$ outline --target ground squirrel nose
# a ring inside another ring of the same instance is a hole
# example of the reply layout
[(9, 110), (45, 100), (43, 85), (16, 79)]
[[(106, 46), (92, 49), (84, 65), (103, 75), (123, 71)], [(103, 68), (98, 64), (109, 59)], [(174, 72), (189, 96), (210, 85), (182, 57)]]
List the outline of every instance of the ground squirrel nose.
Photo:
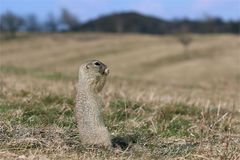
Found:
[(109, 73), (109, 69), (107, 67), (104, 71), (104, 74), (108, 75)]

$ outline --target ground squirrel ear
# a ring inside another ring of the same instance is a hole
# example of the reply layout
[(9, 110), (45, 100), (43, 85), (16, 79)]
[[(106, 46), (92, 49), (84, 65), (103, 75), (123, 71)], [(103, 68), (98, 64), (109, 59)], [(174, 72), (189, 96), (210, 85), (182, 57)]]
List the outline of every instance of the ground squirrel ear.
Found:
[(87, 65), (86, 63), (86, 68), (89, 69), (88, 63)]

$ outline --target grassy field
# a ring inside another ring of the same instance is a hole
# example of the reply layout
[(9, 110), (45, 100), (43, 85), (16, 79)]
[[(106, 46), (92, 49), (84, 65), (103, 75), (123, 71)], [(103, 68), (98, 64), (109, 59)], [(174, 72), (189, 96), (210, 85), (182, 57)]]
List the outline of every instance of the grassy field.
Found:
[[(0, 41), (0, 60), (1, 64), (0, 73), (0, 159), (128, 159), (240, 159), (240, 72), (240, 37), (232, 35), (192, 35), (193, 40), (188, 50), (188, 58), (184, 53), (184, 49), (175, 36), (136, 35), (132, 34), (70, 33), (66, 34), (22, 34), (16, 39)], [(131, 138), (131, 143), (126, 150), (108, 150), (84, 147), (79, 140), (73, 111), (75, 102), (75, 85), (77, 81), (77, 72), (79, 64), (90, 59), (98, 59), (107, 64), (110, 69), (110, 76), (102, 94), (106, 105), (104, 109), (104, 120), (113, 137), (122, 137), (127, 140)]]

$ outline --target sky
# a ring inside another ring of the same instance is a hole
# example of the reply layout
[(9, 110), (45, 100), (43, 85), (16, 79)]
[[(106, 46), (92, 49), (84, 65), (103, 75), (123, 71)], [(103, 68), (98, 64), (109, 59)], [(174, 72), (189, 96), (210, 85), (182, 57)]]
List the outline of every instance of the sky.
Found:
[(85, 21), (96, 18), (102, 15), (105, 15), (111, 13), (121, 12), (134, 11), (148, 15), (151, 15), (156, 17), (168, 19), (181, 18), (200, 19), (207, 15), (212, 16), (220, 17), (226, 20), (240, 20), (240, 0), (0, 0), (0, 14), (5, 12), (9, 10), (17, 14), (24, 16), (32, 13), (36, 14), (39, 18), (43, 20), (50, 12), (57, 16), (60, 14), (60, 10), (63, 8), (70, 10), (73, 14), (77, 15), (80, 20), (84, 22)]

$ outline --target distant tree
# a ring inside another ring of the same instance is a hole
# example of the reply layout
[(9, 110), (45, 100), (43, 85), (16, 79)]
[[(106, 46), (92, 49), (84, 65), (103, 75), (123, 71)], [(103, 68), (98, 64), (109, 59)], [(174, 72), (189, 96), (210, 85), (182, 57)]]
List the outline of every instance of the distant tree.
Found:
[(240, 34), (240, 19), (237, 21), (229, 21), (228, 24), (230, 32), (238, 34)]
[(190, 45), (193, 40), (191, 35), (187, 26), (182, 26), (182, 27), (179, 33), (178, 34), (177, 39), (178, 37), (179, 42), (181, 43), (184, 48), (184, 53), (187, 59), (188, 58), (189, 58), (190, 55), (188, 54), (190, 54), (188, 49)]
[(45, 23), (46, 31), (51, 32), (57, 32), (58, 30), (58, 23), (54, 15), (50, 13), (49, 13), (47, 17), (47, 19)]
[(62, 9), (61, 13), (60, 22), (67, 27), (67, 30), (74, 31), (78, 30), (80, 25), (80, 23), (77, 17), (71, 13), (71, 12), (66, 9)]
[(19, 31), (22, 26), (23, 26), (24, 22), (23, 18), (20, 17), (9, 11), (7, 11), (7, 12), (1, 15), (0, 20), (0, 26), (1, 32), (3, 32), (7, 33), (7, 35), (11, 37), (15, 37), (16, 36), (16, 32)]
[(37, 18), (34, 14), (30, 14), (25, 20), (26, 30), (31, 32), (35, 32), (40, 31), (40, 27), (41, 28)]
[(215, 33), (217, 32), (219, 27), (222, 26), (221, 22), (220, 20), (220, 24), (218, 23), (219, 21), (218, 19), (207, 14), (206, 13), (203, 17), (202, 24), (202, 28), (203, 28), (205, 33), (210, 33), (208, 32)]
[(120, 16), (116, 16), (116, 32), (120, 33), (123, 32), (124, 27), (123, 22), (123, 18)]

